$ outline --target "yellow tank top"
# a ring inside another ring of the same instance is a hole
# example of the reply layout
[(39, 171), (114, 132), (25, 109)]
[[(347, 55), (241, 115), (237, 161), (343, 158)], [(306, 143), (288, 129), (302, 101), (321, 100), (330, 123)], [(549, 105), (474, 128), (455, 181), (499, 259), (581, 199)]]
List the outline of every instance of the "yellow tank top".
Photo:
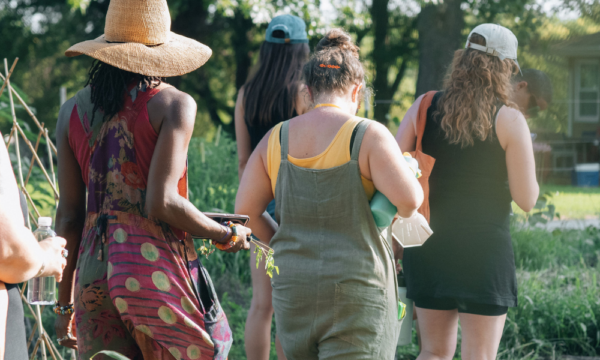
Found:
[[(295, 165), (303, 168), (316, 169), (326, 169), (331, 168), (345, 164), (351, 160), (350, 145), (353, 130), (360, 121), (360, 119), (352, 118), (343, 125), (325, 151), (320, 154), (310, 158), (301, 159), (295, 158), (288, 154), (288, 161)], [(280, 132), (282, 123), (278, 123), (273, 129), (269, 137), (267, 155), (268, 174), (270, 178), (272, 187), (273, 194), (275, 194), (276, 185), (281, 159)], [(370, 201), (375, 191), (373, 182), (361, 176), (362, 183), (367, 196)]]

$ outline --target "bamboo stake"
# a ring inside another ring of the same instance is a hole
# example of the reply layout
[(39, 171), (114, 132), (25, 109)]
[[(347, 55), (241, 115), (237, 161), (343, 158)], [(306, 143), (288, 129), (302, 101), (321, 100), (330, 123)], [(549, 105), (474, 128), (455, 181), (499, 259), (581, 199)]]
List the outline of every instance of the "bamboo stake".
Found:
[(35, 335), (37, 329), (38, 323), (37, 325), (37, 321), (32, 328), (32, 331), (30, 336), (29, 337), (27, 344), (27, 349), (29, 349), (33, 340), (33, 336)]
[[(21, 160), (19, 143), (18, 136), (16, 136), (16, 140), (15, 144), (18, 166), (18, 171), (19, 179), (21, 187), (24, 187), (24, 184), (21, 164)], [(18, 127), (14, 104), (13, 96), (11, 91), (9, 91), (9, 97), (11, 109), (11, 113), (13, 121), (13, 127)], [(9, 90), (11, 89), (10, 82), (8, 78), (8, 68), (7, 60), (5, 57), (4, 61), (5, 71), (7, 75), (7, 78), (5, 79), (5, 83)]]
[(15, 125), (17, 129), (23, 138), (26, 144), (33, 153), (33, 155), (41, 169), (44, 175), (52, 188), (54, 192), (56, 197), (59, 198), (58, 192), (55, 187), (46, 171), (44, 166), (38, 156), (33, 147), (27, 138), (25, 134), (19, 125), (15, 123)]
[(56, 347), (52, 341), (50, 341), (50, 345), (51, 345), (53, 350), (59, 358), (60, 360), (64, 360), (64, 359), (61, 354)]
[[(29, 169), (27, 176), (25, 180), (25, 187), (28, 183), (29, 179), (32, 172), (33, 167), (34, 163), (34, 159), (32, 156)], [(40, 132), (36, 141), (35, 150), (35, 152), (37, 152), (43, 131), (40, 131)]]
[(12, 137), (14, 133), (14, 127), (11, 127), (11, 131), (8, 138), (8, 142), (6, 144), (7, 149), (9, 148), (11, 140), (12, 140)]
[(36, 219), (33, 215), (29, 209), (28, 211), (29, 215), (31, 220), (37, 229), (38, 226), (39, 228), (39, 226)]
[[(26, 103), (20, 96), (13, 88), (11, 88), (12, 92), (22, 105), (31, 118), (32, 118), (40, 130), (42, 128), (41, 124), (37, 118)], [(57, 150), (55, 146), (52, 142), (50, 142), (50, 146), (51, 146), (53, 152), (57, 155)], [(0, 72), (0, 79), (1, 79), (5, 80), (6, 79)]]
[(21, 293), (21, 297), (24, 303), (26, 304), (30, 311), (37, 323), (37, 317), (36, 313), (28, 302), (24, 295), (22, 294)]
[[(43, 327), (41, 314), (40, 305), (36, 305), (37, 316), (38, 320), (38, 328), (39, 332), (40, 340), (44, 338), (45, 336), (44, 328)], [(47, 360), (46, 347), (44, 342), (42, 340), (41, 344), (42, 358), (43, 360)]]
[[(15, 58), (15, 59), (7, 76), (6, 79), (10, 79), (10, 77), (12, 74), (17, 62), (18, 62), (19, 58)], [(7, 80), (6, 82), (5, 80), (1, 88), (0, 89), (0, 96), (1, 96), (7, 84)]]
[(48, 338), (46, 334), (47, 333), (44, 333), (43, 338), (45, 342), (47, 347), (49, 350), (51, 356), (53, 360), (57, 360), (57, 359), (54, 353), (51, 343)]
[(43, 339), (39, 338), (38, 339), (36, 343), (36, 346), (35, 346), (30, 358), (30, 360), (34, 360), (36, 358), (34, 357), (42, 340)]
[[(54, 169), (54, 165), (53, 158), (51, 150), (49, 138), (48, 129), (46, 128), (44, 132), (45, 134), (47, 145), (47, 149), (49, 160), (50, 167), (53, 183), (56, 187), (56, 177)], [(58, 200), (55, 196), (55, 205), (57, 205), (57, 200)]]
[[(41, 216), (30, 195), (26, 189), (24, 188), (23, 187), (23, 192), (28, 200), (31, 204), (38, 218)], [(36, 225), (37, 227), (37, 224)]]

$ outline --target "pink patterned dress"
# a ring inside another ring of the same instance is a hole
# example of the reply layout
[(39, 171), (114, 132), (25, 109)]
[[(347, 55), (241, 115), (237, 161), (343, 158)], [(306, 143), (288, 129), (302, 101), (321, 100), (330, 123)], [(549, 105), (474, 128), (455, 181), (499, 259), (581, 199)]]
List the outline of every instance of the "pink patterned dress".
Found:
[[(161, 90), (140, 88), (132, 86), (126, 96), (124, 108), (109, 121), (103, 121), (103, 114), (98, 110), (91, 125), (93, 106), (90, 100), (91, 89), (87, 87), (76, 94), (76, 104), (70, 117), (69, 142), (82, 170), (82, 177), (88, 188), (87, 217), (79, 251), (75, 289), (75, 319), (80, 358), (87, 360), (101, 350), (114, 350), (132, 359), (159, 360), (226, 359), (232, 342), (231, 331), (214, 291), (209, 275), (200, 263), (190, 238), (183, 232), (148, 216), (145, 209), (146, 187), (150, 163), (158, 135), (150, 125), (146, 103)], [(180, 195), (187, 197), (187, 170), (182, 176), (178, 186)]]

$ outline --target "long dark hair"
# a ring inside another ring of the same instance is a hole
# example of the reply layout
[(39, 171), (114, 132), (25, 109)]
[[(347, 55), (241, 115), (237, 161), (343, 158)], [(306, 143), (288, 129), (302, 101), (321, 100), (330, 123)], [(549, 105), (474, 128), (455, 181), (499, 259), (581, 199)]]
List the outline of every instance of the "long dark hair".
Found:
[(309, 51), (308, 43), (292, 44), (280, 44), (265, 42), (261, 45), (259, 60), (259, 65), (257, 71), (244, 85), (244, 99), (245, 121), (252, 126), (262, 125), (267, 126), (273, 125), (272, 120), (274, 115), (281, 119), (288, 119), (292, 117), (295, 109), (299, 85), (302, 78), (302, 67), (308, 59)]
[(92, 118), (89, 125), (93, 124), (95, 114), (97, 110), (103, 110), (104, 117), (101, 121), (109, 120), (119, 112), (123, 107), (125, 99), (124, 94), (133, 82), (140, 90), (144, 85), (148, 88), (153, 88), (159, 86), (163, 80), (159, 77), (142, 75), (126, 71), (107, 64), (95, 59), (90, 68), (88, 80), (86, 84), (91, 86), (91, 101), (94, 106)]

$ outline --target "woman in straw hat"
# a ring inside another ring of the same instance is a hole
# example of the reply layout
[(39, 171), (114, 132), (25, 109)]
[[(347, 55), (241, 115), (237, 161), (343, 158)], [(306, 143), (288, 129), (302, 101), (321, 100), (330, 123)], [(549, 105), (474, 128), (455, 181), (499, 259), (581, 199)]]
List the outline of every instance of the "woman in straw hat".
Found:
[[(212, 53), (209, 48), (195, 41), (170, 32), (170, 14), (165, 0), (111, 0), (106, 19), (105, 34), (97, 39), (76, 44), (66, 51), (67, 56), (87, 55), (96, 59), (91, 69), (87, 86), (61, 107), (57, 128), (60, 202), (57, 214), (57, 232), (67, 239), (68, 262), (55, 311), (58, 315), (56, 327), (59, 344), (78, 349), (81, 359), (88, 359), (100, 350), (113, 350), (135, 359), (225, 359), (231, 345), (231, 333), (207, 272), (199, 262), (189, 234), (199, 235), (223, 243), (228, 253), (250, 248), (245, 238), (251, 233), (249, 228), (225, 226), (208, 219), (187, 200), (187, 180), (186, 157), (196, 114), (196, 104), (190, 96), (163, 82), (162, 77), (178, 76), (193, 71), (205, 63)], [(77, 340), (69, 333), (74, 309)]]
[[(273, 18), (267, 28), (265, 40), (261, 46), (258, 68), (254, 74), (239, 91), (235, 112), (236, 135), (239, 163), (239, 171), (240, 180), (252, 152), (267, 132), (274, 126), (281, 122), (305, 113), (308, 109), (308, 95), (304, 90), (305, 86), (302, 82), (302, 67), (308, 61), (309, 49), (305, 22), (297, 16), (286, 14)], [(271, 339), (271, 326), (273, 315), (273, 309), (271, 301), (271, 282), (263, 269), (258, 269), (254, 266), (256, 254), (253, 253), (250, 263), (253, 293), (245, 330), (245, 346), (248, 360), (261, 360), (269, 358)], [(278, 337), (276, 340), (278, 359), (285, 359)], [(273, 200), (266, 209), (274, 220), (275, 202)]]
[[(519, 71), (517, 60), (517, 39), (509, 29), (493, 24), (483, 24), (475, 28), (469, 36), (465, 49), (456, 51), (444, 91), (436, 93), (427, 112), (426, 124), (422, 137), (422, 151), (436, 159), (429, 181), (431, 229), (435, 232), (422, 247), (405, 249), (403, 263), (408, 295), (415, 303), (421, 335), (421, 351), (418, 360), (453, 359), (456, 349), (458, 323), (460, 319), (462, 335), (461, 358), (478, 360), (495, 359), (508, 309), (517, 305), (517, 294), (514, 257), (510, 234), (511, 199), (525, 211), (530, 211), (536, 202), (539, 190), (535, 175), (535, 167), (530, 133), (525, 119), (511, 99), (511, 77)], [(416, 120), (422, 97), (408, 111), (396, 137), (403, 150), (415, 150), (417, 136)]]

